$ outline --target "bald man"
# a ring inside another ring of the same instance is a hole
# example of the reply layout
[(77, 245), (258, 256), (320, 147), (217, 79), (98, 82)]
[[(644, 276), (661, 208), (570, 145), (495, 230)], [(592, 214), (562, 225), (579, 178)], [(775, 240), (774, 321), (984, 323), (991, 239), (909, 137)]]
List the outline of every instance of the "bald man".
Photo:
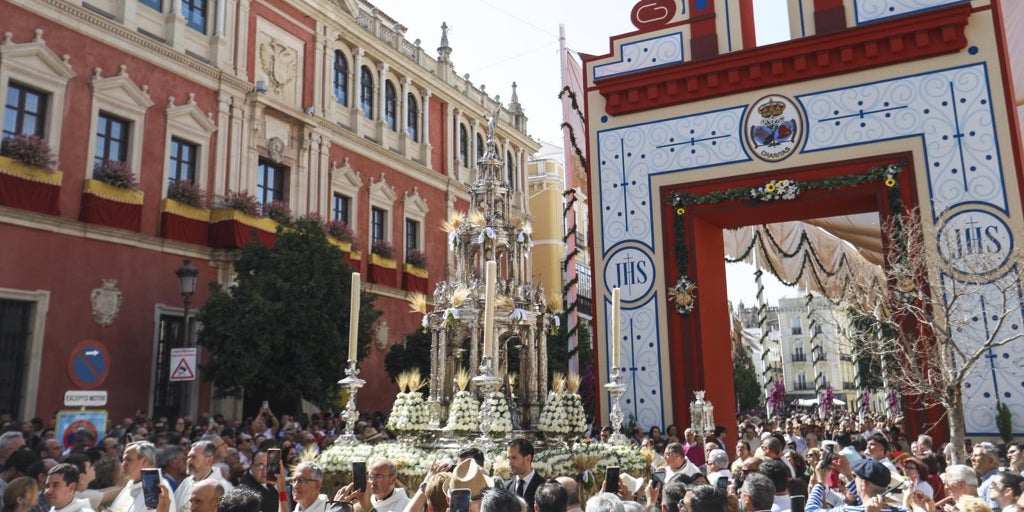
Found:
[(191, 493), (190, 512), (217, 512), (218, 504), (225, 491), (223, 487), (217, 479), (206, 479), (195, 483), (191, 489)]
[(557, 477), (556, 480), (565, 490), (568, 496), (566, 512), (583, 512), (581, 507), (579, 489), (577, 482), (573, 478), (567, 477)]

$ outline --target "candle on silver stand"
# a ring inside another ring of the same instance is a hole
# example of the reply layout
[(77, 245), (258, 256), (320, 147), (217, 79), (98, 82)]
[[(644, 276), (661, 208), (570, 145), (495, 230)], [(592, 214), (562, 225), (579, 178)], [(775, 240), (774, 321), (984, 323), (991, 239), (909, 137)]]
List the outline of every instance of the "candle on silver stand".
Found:
[(621, 409), (619, 402), (627, 387), (626, 385), (622, 383), (623, 377), (620, 368), (616, 367), (611, 370), (610, 381), (603, 387), (611, 394), (611, 409), (609, 414), (609, 418), (613, 431), (610, 441), (614, 444), (626, 444), (628, 441), (627, 437), (622, 433), (622, 429), (624, 421), (624, 415)]
[(357, 444), (359, 441), (354, 432), (355, 426), (359, 418), (359, 414), (356, 408), (356, 397), (359, 390), (365, 384), (364, 380), (358, 377), (359, 370), (357, 367), (357, 361), (350, 359), (346, 371), (346, 377), (339, 381), (338, 384), (343, 387), (348, 389), (349, 397), (345, 411), (342, 413), (342, 417), (345, 422), (345, 429), (344, 433), (341, 437), (342, 441), (348, 444)]

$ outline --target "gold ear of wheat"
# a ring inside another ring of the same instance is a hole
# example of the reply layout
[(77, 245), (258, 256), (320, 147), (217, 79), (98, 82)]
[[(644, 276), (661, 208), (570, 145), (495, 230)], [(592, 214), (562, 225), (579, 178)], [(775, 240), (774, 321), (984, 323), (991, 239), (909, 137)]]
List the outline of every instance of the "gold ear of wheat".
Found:
[(554, 373), (552, 380), (552, 388), (555, 393), (558, 394), (562, 393), (565, 388), (566, 380), (564, 374), (560, 373)]
[(415, 313), (426, 314), (427, 312), (427, 299), (425, 295), (421, 293), (417, 292), (413, 292), (410, 297), (409, 301), (410, 307), (410, 311)]
[(408, 376), (409, 378), (407, 371), (399, 374), (396, 378), (396, 383), (398, 386), (400, 392), (405, 392), (408, 387)]
[(521, 230), (527, 221), (523, 215), (518, 215), (511, 219), (510, 220), (510, 224), (513, 228), (517, 230)]
[(509, 374), (509, 376), (508, 381), (510, 386), (515, 387), (518, 378), (518, 374), (515, 372), (513, 372)]
[(486, 220), (485, 216), (483, 212), (479, 210), (474, 210), (468, 213), (467, 218), (468, 222), (474, 225), (482, 227), (486, 225)]
[(546, 306), (549, 311), (555, 314), (561, 313), (562, 297), (555, 292), (547, 296), (546, 302)]
[(455, 383), (460, 391), (464, 391), (467, 387), (471, 377), (469, 372), (465, 369), (460, 369), (456, 373), (454, 379)]
[(453, 211), (446, 220), (442, 223), (441, 228), (445, 233), (452, 233), (458, 230), (466, 220), (465, 214), (457, 211)]
[(581, 383), (581, 377), (577, 374), (573, 374), (568, 377), (566, 381), (567, 391), (572, 394), (577, 394)]
[[(301, 462), (316, 462), (318, 457), (315, 445), (309, 442), (303, 449), (300, 459)], [(294, 467), (292, 471), (294, 474)]]
[(418, 369), (414, 369), (409, 372), (410, 373), (408, 383), (410, 393), (411, 392), (415, 392), (420, 390), (429, 383), (423, 379)]
[(694, 285), (690, 285), (684, 290), (679, 290), (675, 288), (668, 289), (668, 296), (677, 306), (685, 307), (693, 303), (694, 299), (694, 291), (697, 287)]
[(503, 296), (498, 296), (495, 300), (495, 305), (499, 307), (512, 307), (515, 305), (514, 301), (511, 297)]
[(458, 286), (452, 294), (452, 305), (457, 307), (462, 305), (468, 298), (471, 292), (469, 288), (465, 286)]

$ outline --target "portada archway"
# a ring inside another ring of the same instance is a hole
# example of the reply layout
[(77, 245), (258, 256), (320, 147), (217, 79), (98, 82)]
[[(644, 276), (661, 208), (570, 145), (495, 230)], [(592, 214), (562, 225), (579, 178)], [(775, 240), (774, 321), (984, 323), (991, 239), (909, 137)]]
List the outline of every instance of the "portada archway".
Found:
[[(728, 226), (832, 215), (846, 211), (886, 211), (880, 184), (802, 196), (797, 202), (694, 208), (692, 219), (686, 221), (686, 244), (675, 246), (673, 208), (666, 201), (673, 192), (760, 187), (770, 179), (852, 174), (899, 160), (905, 164), (900, 186), (909, 204), (919, 203), (923, 222), (938, 229), (971, 226), (999, 233), (1010, 251), (1022, 233), (1020, 131), (1013, 110), (998, 1), (905, 3), (893, 0), (805, 2), (794, 41), (758, 48), (753, 47), (750, 2), (727, 2), (648, 0), (639, 2), (632, 13), (638, 32), (613, 38), (611, 54), (585, 60), (584, 70), (591, 197), (596, 201), (592, 220), (599, 358), (602, 382), (607, 379), (611, 288), (622, 288), (622, 359), (629, 387), (622, 406), (643, 425), (689, 424), (687, 406), (695, 389), (707, 389), (720, 424), (732, 425), (734, 405), (729, 354), (721, 229)], [(994, 365), (991, 372), (975, 377), (965, 392), (968, 435), (995, 435), (993, 392), (1008, 393), (1017, 432), (1024, 431), (1024, 369)], [(673, 260), (680, 247), (690, 251), (689, 267), (699, 292), (692, 318), (682, 318), (667, 301), (668, 289), (679, 275)], [(1017, 357), (1024, 349), (1019, 344), (1006, 348)], [(939, 279), (952, 278), (942, 269), (935, 269)], [(608, 411), (608, 396), (603, 395), (602, 410)]]

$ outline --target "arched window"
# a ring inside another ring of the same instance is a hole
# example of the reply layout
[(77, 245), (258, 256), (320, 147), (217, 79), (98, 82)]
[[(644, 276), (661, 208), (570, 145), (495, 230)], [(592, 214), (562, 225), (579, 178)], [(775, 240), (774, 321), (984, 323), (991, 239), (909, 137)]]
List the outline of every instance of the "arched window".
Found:
[(415, 95), (410, 92), (407, 96), (407, 131), (411, 139), (417, 142), (419, 141), (418, 134), (418, 123), (419, 117), (418, 104)]
[(459, 124), (459, 160), (463, 166), (468, 166), (469, 164), (468, 160), (469, 150), (468, 146), (469, 140), (466, 128), (464, 124)]
[(340, 50), (336, 50), (334, 57), (334, 69), (333, 82), (334, 94), (338, 103), (344, 106), (348, 106), (347, 97), (348, 73), (348, 64), (344, 55)]
[(516, 190), (516, 172), (515, 161), (512, 152), (506, 152), (506, 165), (507, 179), (509, 186), (511, 190)]
[(480, 134), (476, 134), (476, 156), (478, 160), (482, 158), (484, 154), (485, 148), (484, 137)]
[(366, 118), (370, 119), (374, 119), (373, 104), (373, 74), (368, 66), (363, 66), (361, 70), (360, 104)]
[(397, 130), (397, 117), (396, 113), (397, 109), (397, 100), (395, 87), (391, 81), (387, 80), (385, 83), (385, 120), (390, 130), (395, 131)]

